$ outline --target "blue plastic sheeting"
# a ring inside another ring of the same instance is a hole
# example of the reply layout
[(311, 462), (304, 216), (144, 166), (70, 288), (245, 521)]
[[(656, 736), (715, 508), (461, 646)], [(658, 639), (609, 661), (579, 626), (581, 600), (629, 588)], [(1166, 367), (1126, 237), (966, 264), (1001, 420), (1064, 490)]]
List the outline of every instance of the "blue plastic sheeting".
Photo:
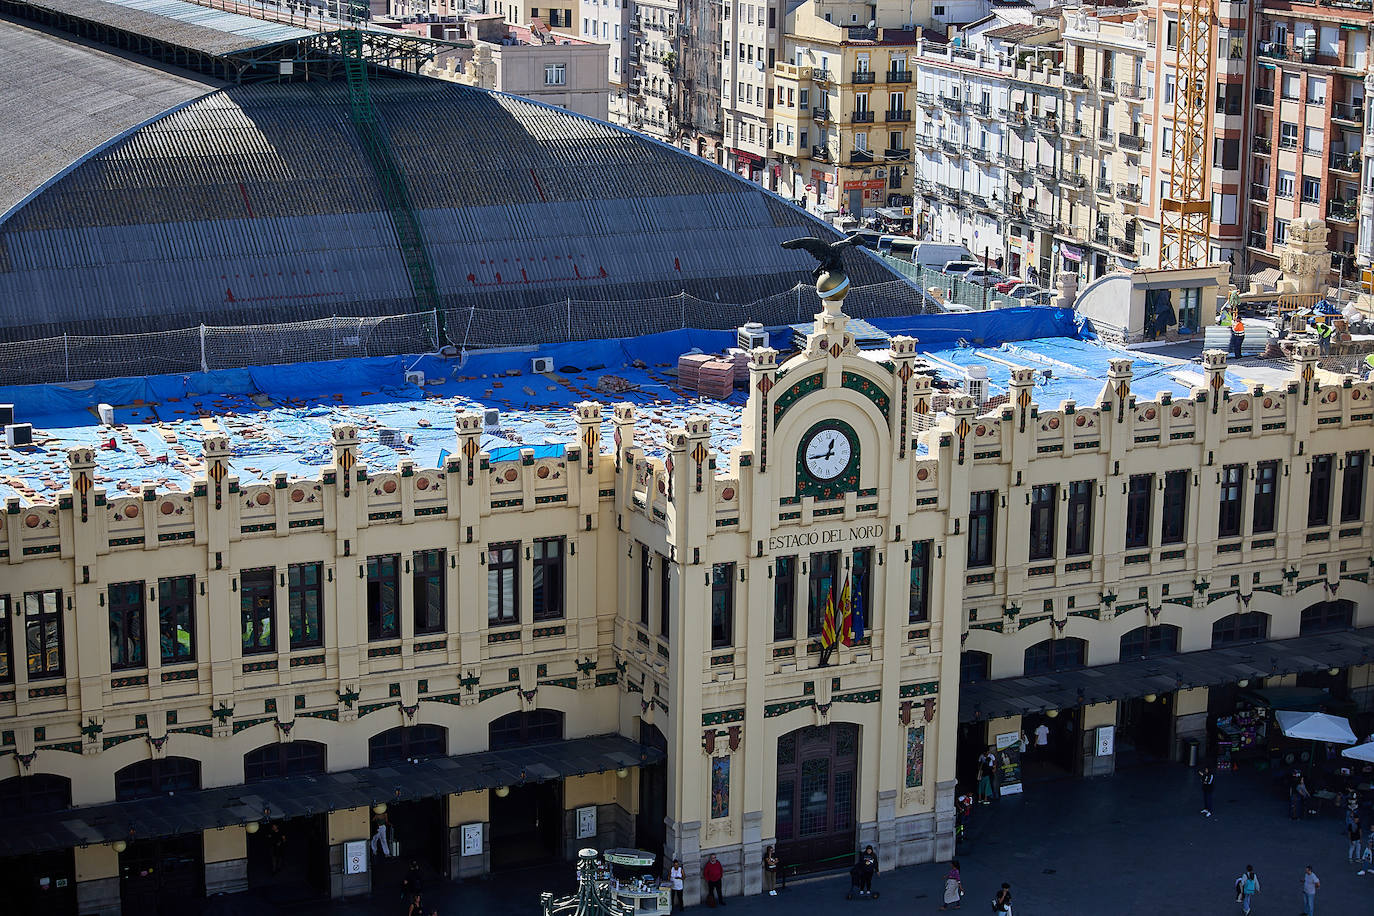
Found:
[[(454, 411), (490, 408), (500, 410), (499, 426), (480, 441), (495, 461), (516, 460), (522, 448), (533, 449), (537, 457), (558, 456), (579, 434), (571, 407), (582, 400), (634, 404), (639, 412), (638, 440), (649, 456), (663, 456), (667, 432), (693, 415), (710, 417), (719, 470), (729, 471), (746, 394), (738, 390), (725, 400), (705, 399), (676, 388), (676, 359), (686, 351), (720, 352), (736, 343), (733, 331), (683, 330), (631, 339), (575, 342), (520, 350), (472, 352), (459, 361), (431, 355), (384, 357), (109, 380), (90, 383), (0, 388), (0, 402), (15, 404), (18, 420), (35, 424), (38, 444), (31, 450), (12, 450), (0, 462), (0, 498), (49, 499), (67, 483), (65, 449), (78, 446), (97, 447), (97, 481), (114, 495), (136, 493), (145, 480), (165, 489), (188, 490), (207, 434), (213, 430), (230, 438), (233, 470), (244, 483), (269, 480), (276, 471), (310, 478), (331, 461), (331, 427), (349, 423), (360, 430), (360, 460), (373, 469), (391, 469), (404, 457), (430, 468), (455, 447)], [(1060, 365), (1039, 400), (1054, 407), (1063, 396), (1089, 401), (1100, 388), (1108, 359), (1121, 354), (1065, 337), (996, 347), (997, 342), (1054, 330), (1075, 338), (1082, 332), (1069, 313), (1040, 307), (972, 314), (932, 315), (872, 322), (886, 332), (916, 335), (923, 350), (952, 377), (973, 361), (988, 363), (994, 391), (1005, 386), (1008, 368), (978, 355), (991, 352), (1020, 365)], [(100, 402), (115, 405), (117, 430), (99, 426), (95, 408)], [(629, 390), (605, 394), (597, 389), (604, 373), (629, 383)], [(529, 362), (536, 357), (552, 358), (554, 373), (531, 375)], [(424, 372), (426, 387), (404, 383), (408, 370)], [(397, 432), (396, 445), (381, 444), (383, 429)], [(603, 410), (603, 438), (610, 439), (610, 410)], [(955, 345), (960, 340), (983, 342), (979, 349)], [(787, 339), (785, 328), (772, 329), (780, 343)], [(1180, 394), (1187, 387), (1166, 378)]]

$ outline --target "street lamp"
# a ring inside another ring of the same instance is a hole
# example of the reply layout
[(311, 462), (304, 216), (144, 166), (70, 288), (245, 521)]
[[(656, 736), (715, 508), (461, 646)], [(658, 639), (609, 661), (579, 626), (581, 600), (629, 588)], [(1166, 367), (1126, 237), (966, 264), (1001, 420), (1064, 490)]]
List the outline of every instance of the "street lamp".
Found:
[(634, 916), (633, 908), (620, 900), (610, 888), (609, 882), (598, 881), (597, 850), (589, 848), (579, 850), (577, 868), (578, 889), (574, 895), (555, 901), (552, 893), (546, 892), (539, 895), (543, 916)]

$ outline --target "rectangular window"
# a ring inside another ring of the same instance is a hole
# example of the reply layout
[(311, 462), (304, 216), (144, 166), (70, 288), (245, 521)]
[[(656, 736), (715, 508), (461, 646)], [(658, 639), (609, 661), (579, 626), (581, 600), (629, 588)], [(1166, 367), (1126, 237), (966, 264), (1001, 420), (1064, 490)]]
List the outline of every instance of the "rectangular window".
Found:
[(519, 623), (519, 588), (518, 543), (491, 545), (487, 552), (488, 580), (488, 623), (495, 625)]
[(288, 611), (291, 649), (322, 646), (323, 642), (322, 633), (322, 563), (291, 564), (288, 568)]
[(566, 64), (550, 64), (545, 66), (545, 84), (548, 86), (561, 86), (566, 85)]
[(794, 555), (775, 559), (774, 580), (774, 618), (773, 637), (775, 641), (795, 639), (796, 566), (797, 559)]
[(1058, 486), (1054, 484), (1032, 486), (1030, 513), (1030, 533), (1029, 558), (1033, 560), (1043, 560), (1054, 556), (1056, 513), (1058, 494)]
[(142, 667), (145, 663), (145, 655), (143, 581), (110, 584), (108, 588), (108, 613), (111, 670), (116, 670)]
[(1186, 539), (1187, 509), (1188, 491), (1190, 472), (1185, 470), (1168, 471), (1164, 476), (1162, 502), (1161, 544), (1183, 543)]
[(667, 557), (658, 554), (657, 559), (659, 570), (660, 629), (658, 634), (667, 641), (670, 635), (671, 610), (670, 593), (671, 578)]
[(24, 626), (27, 656), (27, 668), (30, 679), (57, 677), (63, 675), (62, 614), (62, 590), (47, 590), (24, 593)]
[(1082, 480), (1069, 483), (1068, 502), (1068, 513), (1066, 537), (1066, 556), (1076, 556), (1090, 553), (1092, 540), (1093, 502), (1094, 480)]
[(1296, 149), (1298, 138), (1298, 125), (1293, 122), (1281, 122), (1280, 147), (1288, 149)]
[(640, 556), (639, 579), (639, 598), (640, 624), (646, 628), (650, 627), (650, 589), (651, 567), (649, 550), (646, 545), (640, 544), (639, 549)]
[(190, 662), (195, 659), (194, 633), (194, 576), (163, 577), (158, 583), (159, 617), (159, 638), (162, 665), (172, 665)]
[(1154, 474), (1131, 475), (1128, 484), (1126, 515), (1126, 548), (1148, 547), (1150, 542), (1152, 503), (1152, 491), (1154, 484)]
[(808, 610), (807, 633), (809, 637), (819, 636), (822, 630), (827, 602), (832, 602), (838, 612), (839, 593), (836, 584), (836, 573), (839, 555), (837, 551), (811, 553), (808, 583)]
[(240, 576), (242, 630), (241, 637), (243, 655), (271, 652), (275, 650), (275, 629), (274, 625), (275, 591), (272, 567), (242, 570)]
[(1342, 523), (1359, 521), (1363, 515), (1365, 472), (1368, 452), (1363, 451), (1346, 452), (1341, 498), (1341, 510), (1340, 519)]
[(930, 581), (932, 540), (924, 540), (911, 543), (911, 565), (909, 583), (909, 623), (916, 623), (928, 621), (930, 608)]
[(733, 606), (735, 563), (720, 563), (713, 565), (711, 601), (711, 645), (712, 649), (727, 648), (733, 644)]
[(993, 560), (993, 544), (995, 533), (996, 491), (979, 491), (971, 494), (969, 523), (967, 567), (972, 567), (992, 565)]
[(1320, 179), (1304, 176), (1302, 180), (1302, 202), (1307, 203), (1315, 203), (1319, 202), (1320, 194)]
[(1256, 534), (1274, 532), (1276, 511), (1279, 462), (1271, 460), (1258, 463), (1255, 470), (1255, 491), (1252, 524), (1252, 532)]
[(1277, 173), (1277, 180), (1275, 186), (1275, 193), (1278, 198), (1287, 199), (1291, 199), (1294, 195), (1296, 179), (1296, 172), (1285, 170), (1279, 170)]
[[(871, 573), (873, 562), (873, 548), (866, 547), (854, 549), (852, 563), (853, 567), (850, 600), (851, 615), (862, 614), (863, 627), (866, 635), (876, 616), (874, 604), (871, 600)], [(837, 624), (843, 625), (842, 610), (837, 605)]]
[(1324, 526), (1330, 524), (1330, 513), (1333, 477), (1332, 475), (1335, 455), (1331, 454), (1313, 455), (1311, 466), (1309, 486), (1308, 518), (1307, 523), (1309, 527)]
[(395, 639), (400, 637), (399, 608), (400, 554), (369, 557), (367, 563), (367, 617), (369, 641)]
[(1218, 537), (1222, 538), (1239, 536), (1241, 528), (1242, 508), (1242, 484), (1245, 468), (1244, 464), (1225, 465), (1221, 473), (1221, 483), (1218, 528)]
[(533, 580), (533, 618), (537, 621), (560, 619), (564, 616), (565, 602), (565, 579), (564, 566), (565, 538), (558, 537), (535, 540), (534, 545)]
[(414, 552), (413, 558), (413, 625), (415, 634), (429, 634), (441, 632), (445, 629), (446, 613), (446, 579), (444, 570), (447, 550), (441, 548)]
[(1309, 125), (1304, 127), (1304, 140), (1303, 147), (1305, 152), (1310, 153), (1322, 153), (1324, 142), (1324, 134), (1323, 129), (1319, 126), (1313, 126)]
[(13, 634), (13, 624), (11, 602), (11, 596), (7, 594), (0, 594), (0, 683), (12, 683), (15, 677), (12, 656)]
[(1178, 324), (1183, 327), (1196, 329), (1200, 326), (1201, 310), (1201, 288), (1186, 288), (1179, 290), (1177, 309)]

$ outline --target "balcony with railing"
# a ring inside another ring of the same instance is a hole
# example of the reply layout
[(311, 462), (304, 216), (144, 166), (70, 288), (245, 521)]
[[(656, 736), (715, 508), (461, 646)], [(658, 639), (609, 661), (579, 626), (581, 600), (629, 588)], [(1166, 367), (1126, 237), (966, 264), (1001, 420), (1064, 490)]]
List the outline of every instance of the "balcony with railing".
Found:
[(811, 79), (817, 83), (830, 83), (833, 79), (833, 74), (827, 69), (815, 68), (811, 68)]
[(1348, 173), (1358, 173), (1360, 169), (1360, 155), (1359, 151), (1343, 152), (1334, 152), (1330, 153), (1330, 166), (1332, 170)]
[(1005, 114), (1006, 121), (1015, 129), (1019, 129), (1028, 126), (1028, 114), (1023, 110), (1008, 110)]
[(868, 70), (857, 70), (852, 72), (851, 77), (851, 83), (859, 85), (875, 84), (876, 79), (876, 72)]
[(1140, 203), (1142, 195), (1141, 187), (1139, 184), (1119, 183), (1117, 186), (1117, 196), (1125, 201), (1133, 203)]
[(1132, 237), (1127, 237), (1113, 240), (1112, 244), (1112, 248), (1119, 253), (1129, 256), (1134, 256), (1136, 253), (1136, 240)]
[(859, 165), (873, 164), (874, 159), (873, 151), (865, 149), (854, 148), (849, 151), (847, 162), (850, 164)]
[(1089, 89), (1091, 84), (1090, 78), (1086, 75), (1067, 71), (1063, 75), (1063, 82), (1066, 89), (1084, 91)]
[(932, 135), (926, 133), (918, 132), (914, 138), (914, 145), (922, 149), (934, 149), (938, 144), (938, 139)]
[(967, 195), (967, 201), (970, 206), (976, 209), (985, 211), (989, 209), (989, 203), (986, 197), (976, 194), (971, 193)]
[(1268, 155), (1272, 153), (1272, 141), (1270, 137), (1256, 136), (1252, 142), (1252, 151), (1259, 154)]
[(970, 113), (976, 118), (982, 120), (991, 119), (997, 116), (993, 108), (990, 104), (980, 102), (978, 103), (970, 103), (969, 108)]
[(963, 108), (963, 103), (961, 99), (957, 97), (941, 95), (940, 100), (941, 106), (947, 111), (954, 113), (962, 112)]
[(1046, 181), (1054, 181), (1056, 177), (1056, 169), (1052, 164), (1040, 163), (1034, 167), (1035, 174), (1040, 178)]
[(811, 158), (816, 161), (827, 162), (831, 162), (831, 154), (828, 148), (823, 146), (813, 146), (811, 152)]
[(1144, 100), (1146, 93), (1145, 88), (1139, 84), (1133, 83), (1118, 82), (1116, 87), (1117, 95), (1122, 98), (1132, 101), (1139, 101)]
[(1252, 183), (1250, 186), (1250, 199), (1254, 201), (1263, 202), (1267, 202), (1269, 188), (1267, 184), (1259, 183)]
[(1363, 107), (1360, 105), (1338, 102), (1332, 104), (1332, 120), (1358, 124), (1363, 124)]
[(1036, 210), (1027, 210), (1027, 216), (1032, 225), (1045, 231), (1053, 231), (1055, 228), (1055, 221), (1051, 214)]
[(886, 74), (886, 83), (910, 83), (912, 80), (912, 71), (908, 70), (889, 70)]
[(965, 148), (962, 145), (949, 140), (942, 140), (940, 145), (944, 153), (953, 158), (962, 158), (965, 152)]
[(968, 156), (975, 161), (983, 163), (989, 163), (991, 159), (991, 155), (988, 150), (971, 146), (967, 151)]
[(911, 149), (894, 148), (888, 148), (884, 150), (884, 159), (890, 162), (897, 161), (910, 161), (912, 154)]
[(1053, 113), (1042, 115), (1032, 115), (1029, 120), (1038, 131), (1045, 132), (1056, 131), (1058, 126), (1058, 122), (1057, 118)]
[(1108, 76), (1104, 76), (1098, 79), (1098, 87), (1100, 93), (1107, 94), (1115, 94), (1117, 86), (1115, 79)]
[(937, 105), (938, 101), (933, 93), (925, 92), (916, 92), (917, 104), (923, 107), (933, 107)]
[(1100, 143), (1108, 145), (1114, 145), (1116, 134), (1108, 127), (1104, 126), (1099, 129), (1098, 134), (1098, 139)]
[(1097, 195), (1109, 197), (1113, 195), (1113, 184), (1110, 179), (1100, 178), (1095, 182), (1095, 190)]
[(1129, 150), (1137, 152), (1143, 152), (1147, 147), (1147, 140), (1142, 136), (1131, 133), (1123, 132), (1119, 134), (1118, 141), (1120, 147), (1125, 150)]
[(851, 123), (873, 123), (875, 119), (875, 114), (873, 110), (858, 110), (851, 113), (850, 119)]
[(1009, 218), (1014, 220), (1021, 221), (1025, 221), (1025, 212), (1019, 203), (1009, 203), (1006, 207), (1006, 212)]
[(886, 123), (900, 123), (909, 122), (913, 119), (911, 110), (905, 109), (890, 109), (884, 112), (884, 118)]
[(831, 120), (832, 116), (831, 111), (827, 108), (819, 108), (813, 108), (811, 113), (814, 121), (821, 122), (826, 122)]
[(1251, 230), (1248, 235), (1247, 241), (1248, 247), (1268, 250), (1268, 243), (1267, 234), (1265, 230)]
[(1328, 203), (1327, 214), (1329, 219), (1345, 223), (1352, 223), (1357, 221), (1359, 216), (1359, 206), (1357, 200), (1349, 200), (1331, 199)]
[(1061, 135), (1072, 140), (1081, 140), (1085, 138), (1087, 128), (1086, 123), (1078, 119), (1070, 119), (1064, 121), (1061, 130)]
[(1077, 189), (1082, 189), (1086, 188), (1088, 184), (1088, 180), (1086, 176), (1078, 172), (1063, 170), (1059, 174), (1058, 179), (1061, 185)]
[(1274, 88), (1268, 88), (1260, 87), (1255, 89), (1254, 94), (1254, 100), (1256, 105), (1268, 107), (1273, 107), (1274, 103)]
[(1103, 228), (1098, 228), (1094, 230), (1092, 238), (1094, 243), (1106, 247), (1110, 242), (1110, 234), (1108, 230)]

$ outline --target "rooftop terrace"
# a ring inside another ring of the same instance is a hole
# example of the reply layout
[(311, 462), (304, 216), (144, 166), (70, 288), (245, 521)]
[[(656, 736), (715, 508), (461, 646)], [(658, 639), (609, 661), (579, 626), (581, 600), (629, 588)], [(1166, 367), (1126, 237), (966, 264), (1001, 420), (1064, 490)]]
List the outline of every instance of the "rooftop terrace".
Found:
[[(454, 449), (454, 411), (480, 408), (500, 410), (500, 422), (481, 439), (494, 461), (517, 460), (521, 448), (534, 448), (537, 458), (558, 455), (578, 434), (571, 407), (581, 400), (634, 404), (640, 417), (639, 442), (650, 456), (662, 456), (667, 431), (694, 415), (709, 416), (721, 471), (728, 469), (747, 392), (738, 389), (728, 400), (702, 398), (677, 386), (676, 358), (693, 348), (716, 353), (734, 344), (734, 332), (687, 330), (645, 337), (471, 353), (464, 360), (427, 356), (403, 356), (109, 380), (95, 383), (0, 388), (0, 402), (15, 404), (16, 421), (34, 424), (34, 445), (0, 450), (0, 499), (16, 497), (24, 504), (50, 502), (67, 483), (66, 449), (83, 446), (97, 449), (96, 481), (108, 490), (135, 494), (146, 481), (163, 490), (189, 491), (192, 479), (202, 473), (202, 439), (211, 434), (227, 434), (233, 449), (232, 468), (243, 483), (270, 481), (274, 472), (311, 479), (330, 461), (330, 429), (339, 424), (356, 424), (363, 443), (360, 457), (375, 470), (391, 469), (407, 458), (420, 467), (441, 467), (443, 453)], [(1006, 393), (1012, 368), (1037, 368), (1035, 402), (1056, 409), (1063, 400), (1094, 404), (1112, 359), (1128, 354), (1134, 362), (1134, 390), (1145, 398), (1163, 392), (1186, 397), (1203, 375), (1189, 360), (1110, 348), (1082, 338), (1071, 312), (1040, 308), (871, 320), (878, 331), (913, 335), (938, 387), (951, 391), (962, 383), (966, 366), (983, 365), (988, 371), (990, 399)], [(533, 374), (530, 360), (541, 355), (553, 359), (553, 372)], [(770, 342), (781, 349), (790, 345), (791, 328), (774, 328)], [(101, 425), (96, 411), (100, 402), (114, 405), (114, 425)], [(1244, 370), (1227, 374), (1234, 389), (1245, 385)], [(406, 382), (406, 372), (423, 372), (424, 386)], [(610, 442), (610, 410), (604, 412), (603, 441)], [(886, 357), (885, 348), (865, 351), (874, 360)]]

